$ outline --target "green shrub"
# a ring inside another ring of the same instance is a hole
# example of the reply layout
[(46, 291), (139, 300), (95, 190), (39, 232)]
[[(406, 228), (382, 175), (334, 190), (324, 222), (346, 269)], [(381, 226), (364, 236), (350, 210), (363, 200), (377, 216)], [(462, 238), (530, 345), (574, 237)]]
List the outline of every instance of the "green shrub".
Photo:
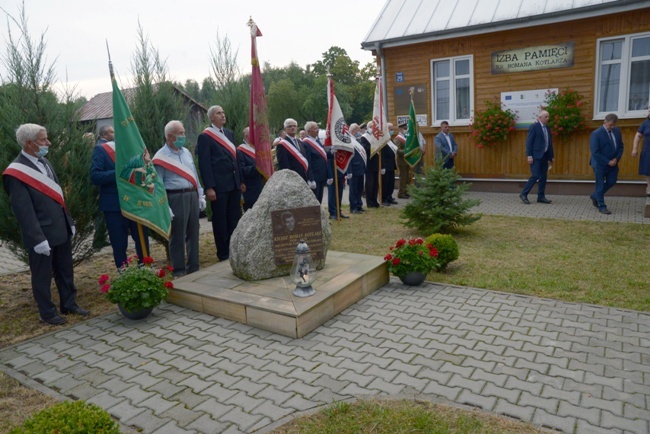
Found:
[(440, 159), (436, 165), (427, 169), (424, 176), (416, 175), (418, 186), (410, 185), (408, 189), (411, 200), (402, 211), (402, 216), (405, 220), (404, 225), (408, 227), (415, 227), (421, 233), (430, 233), (448, 232), (460, 226), (468, 225), (480, 219), (481, 215), (471, 214), (467, 211), (472, 207), (478, 205), (481, 201), (474, 199), (468, 199), (464, 195), (470, 185), (463, 183), (458, 183), (459, 175), (455, 170), (443, 168)]
[(83, 401), (64, 401), (35, 414), (24, 422), (22, 426), (13, 429), (9, 434), (37, 434), (46, 433), (69, 434), (101, 433), (106, 434), (119, 434), (120, 430), (117, 424), (106, 411), (93, 404), (89, 404)]
[(426, 238), (425, 242), (434, 246), (438, 251), (438, 260), (440, 264), (440, 269), (444, 270), (450, 262), (451, 262), (459, 258), (459, 251), (458, 244), (451, 235), (435, 233)]

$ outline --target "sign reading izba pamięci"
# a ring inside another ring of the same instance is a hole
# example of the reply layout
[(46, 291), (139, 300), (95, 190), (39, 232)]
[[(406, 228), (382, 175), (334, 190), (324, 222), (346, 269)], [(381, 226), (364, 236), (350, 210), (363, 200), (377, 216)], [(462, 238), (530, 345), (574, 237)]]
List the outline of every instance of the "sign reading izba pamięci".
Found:
[(532, 47), (505, 51), (493, 52), (491, 56), (491, 70), (492, 74), (498, 74), (529, 71), (569, 67), (573, 66), (574, 58), (574, 42), (569, 42), (563, 44)]

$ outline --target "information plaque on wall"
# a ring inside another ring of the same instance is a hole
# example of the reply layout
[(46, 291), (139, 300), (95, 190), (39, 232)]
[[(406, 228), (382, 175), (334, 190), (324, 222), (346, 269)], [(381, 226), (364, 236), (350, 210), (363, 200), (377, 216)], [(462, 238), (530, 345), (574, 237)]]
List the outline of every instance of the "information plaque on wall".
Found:
[(300, 240), (304, 240), (309, 247), (313, 260), (319, 260), (324, 259), (324, 254), (321, 219), (321, 210), (319, 206), (306, 207), (278, 210), (271, 212), (273, 239), (273, 246), (275, 258), (275, 264), (279, 266), (292, 264), (295, 257), (296, 248)]

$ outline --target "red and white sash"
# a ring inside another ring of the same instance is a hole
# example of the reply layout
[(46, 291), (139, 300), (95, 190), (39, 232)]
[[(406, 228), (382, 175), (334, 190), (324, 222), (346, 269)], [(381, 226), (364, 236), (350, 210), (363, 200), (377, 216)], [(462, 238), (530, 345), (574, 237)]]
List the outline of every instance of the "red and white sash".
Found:
[[(400, 133), (394, 138), (399, 142), (401, 142), (401, 144), (405, 144), (406, 143), (406, 139), (404, 135), (401, 133)], [(399, 146), (400, 145), (396, 143), (396, 145), (397, 145)]]
[(356, 151), (360, 154), (364, 162), (364, 165), (367, 165), (367, 155), (365, 150), (361, 144), (356, 141), (356, 138), (355, 140), (354, 137), (352, 141)]
[(254, 160), (256, 159), (255, 149), (248, 144), (244, 143), (240, 145), (236, 148)]
[(7, 167), (3, 173), (3, 175), (11, 176), (19, 180), (40, 192), (46, 195), (58, 203), (63, 207), (66, 207), (61, 187), (54, 181), (40, 171), (41, 170), (34, 169), (24, 164), (13, 162)]
[(285, 139), (283, 139), (277, 144), (282, 146), (290, 153), (294, 156), (304, 168), (306, 172), (308, 169), (308, 162), (304, 155), (298, 150), (295, 146)]
[(232, 157), (236, 160), (236, 148), (234, 144), (223, 134), (219, 132), (219, 130), (211, 126), (206, 128), (203, 132), (212, 138), (229, 152)]
[(315, 139), (314, 139), (310, 137), (307, 137), (302, 141), (308, 143), (313, 149), (317, 151), (322, 158), (326, 161), (327, 161), (327, 156), (323, 147), (318, 144)]
[(153, 160), (154, 165), (158, 165), (182, 177), (190, 182), (194, 187), (198, 189), (198, 180), (196, 179), (194, 171), (177, 160), (164, 155), (156, 155)]
[(109, 142), (105, 142), (99, 145), (105, 150), (105, 151), (114, 163), (116, 162), (115, 144), (114, 140)]

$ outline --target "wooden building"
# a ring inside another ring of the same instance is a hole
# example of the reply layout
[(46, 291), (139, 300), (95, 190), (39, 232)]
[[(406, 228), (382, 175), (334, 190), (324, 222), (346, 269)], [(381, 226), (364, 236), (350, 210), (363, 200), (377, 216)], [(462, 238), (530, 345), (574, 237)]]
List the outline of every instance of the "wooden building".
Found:
[(472, 181), (474, 188), (497, 191), (519, 191), (530, 174), (525, 154), (526, 124), (509, 134), (507, 141), (494, 147), (479, 149), (472, 143), (469, 134), (473, 112), (484, 108), (486, 100), (509, 102), (518, 113), (520, 124), (532, 123), (548, 89), (574, 89), (584, 96), (583, 112), (589, 121), (586, 129), (577, 131), (565, 142), (554, 140), (556, 162), (549, 176), (549, 193), (581, 194), (593, 190), (593, 173), (589, 163), (589, 134), (601, 125), (606, 113), (617, 113), (626, 149), (620, 164), (619, 184), (613, 194), (643, 195), (642, 179), (638, 174), (638, 158), (631, 158), (632, 141), (638, 127), (647, 116), (650, 97), (650, 0), (388, 0), (361, 46), (375, 54), (383, 74), (389, 120), (395, 124), (398, 116), (408, 115), (408, 88), (415, 88), (414, 100), (421, 130), (427, 141), (426, 163), (431, 164), (434, 157), (433, 137), (440, 131), (440, 121), (448, 120), (459, 145), (456, 167), (463, 177)]

